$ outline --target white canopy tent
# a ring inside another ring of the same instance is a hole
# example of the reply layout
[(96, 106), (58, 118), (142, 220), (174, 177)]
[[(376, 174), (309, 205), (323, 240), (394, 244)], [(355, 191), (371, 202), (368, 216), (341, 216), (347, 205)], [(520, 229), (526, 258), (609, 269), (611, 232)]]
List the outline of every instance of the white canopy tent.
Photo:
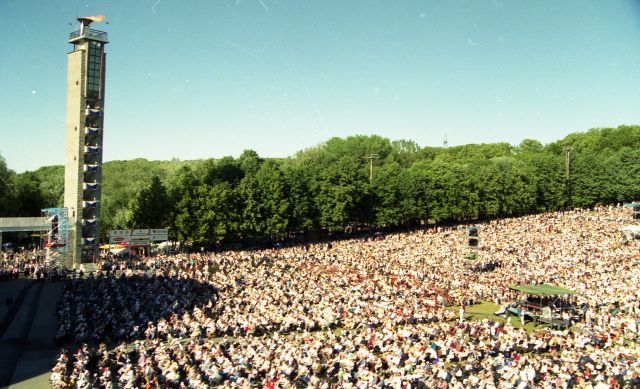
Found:
[(622, 229), (623, 233), (627, 240), (628, 239), (636, 239), (640, 238), (640, 225), (629, 225), (623, 228)]

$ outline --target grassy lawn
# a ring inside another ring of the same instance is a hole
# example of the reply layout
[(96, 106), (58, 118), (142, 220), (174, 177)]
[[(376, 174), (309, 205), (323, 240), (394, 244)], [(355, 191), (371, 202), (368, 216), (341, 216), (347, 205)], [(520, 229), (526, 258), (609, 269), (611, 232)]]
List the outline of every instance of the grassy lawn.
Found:
[[(484, 301), (481, 303), (476, 305), (465, 307), (465, 319), (476, 320), (488, 319), (493, 321), (505, 323), (508, 319), (514, 328), (521, 328), (522, 326), (518, 317), (510, 315), (506, 318), (502, 316), (498, 316), (493, 313), (497, 312), (501, 307), (491, 302)], [(544, 324), (536, 326), (535, 322), (529, 320), (525, 322), (524, 329), (529, 333), (537, 329), (545, 328)], [(448, 308), (458, 312), (459, 309), (458, 305)]]

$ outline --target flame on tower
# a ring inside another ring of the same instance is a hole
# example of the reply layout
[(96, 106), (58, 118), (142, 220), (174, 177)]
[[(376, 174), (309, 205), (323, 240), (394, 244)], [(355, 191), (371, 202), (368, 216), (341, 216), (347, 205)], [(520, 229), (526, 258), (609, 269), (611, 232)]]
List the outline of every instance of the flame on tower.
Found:
[(103, 15), (98, 15), (94, 16), (89, 16), (83, 17), (83, 19), (87, 19), (96, 22), (100, 22), (104, 21), (106, 17)]
[(89, 30), (89, 25), (94, 22), (99, 22), (104, 21), (106, 17), (103, 15), (99, 15), (95, 16), (92, 16), (80, 17), (76, 19), (80, 22), (80, 35), (83, 35), (88, 28)]

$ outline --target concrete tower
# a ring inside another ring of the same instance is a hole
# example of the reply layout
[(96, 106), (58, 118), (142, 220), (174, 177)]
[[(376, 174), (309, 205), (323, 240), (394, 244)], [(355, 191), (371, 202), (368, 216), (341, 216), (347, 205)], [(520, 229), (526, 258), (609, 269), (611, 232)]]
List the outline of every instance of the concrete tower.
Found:
[(80, 29), (70, 34), (69, 43), (73, 44), (73, 51), (68, 54), (67, 107), (66, 134), (64, 207), (68, 210), (69, 225), (68, 260), (74, 264), (96, 261), (99, 253), (102, 165), (105, 77), (106, 54), (104, 50), (108, 40), (107, 33), (88, 28), (93, 21), (101, 21), (104, 16), (78, 18)]

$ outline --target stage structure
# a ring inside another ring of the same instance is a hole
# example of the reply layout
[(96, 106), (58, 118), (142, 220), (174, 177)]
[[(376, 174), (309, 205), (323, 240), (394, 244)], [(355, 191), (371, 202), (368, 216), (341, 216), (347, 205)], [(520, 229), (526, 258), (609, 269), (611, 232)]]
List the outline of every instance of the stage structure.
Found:
[(62, 267), (69, 267), (71, 262), (69, 256), (69, 234), (68, 213), (66, 208), (48, 208), (42, 210), (42, 216), (44, 223), (48, 228), (43, 238), (42, 247), (46, 250), (47, 260), (53, 262)]
[(73, 50), (68, 55), (67, 94), (66, 146), (65, 157), (65, 182), (64, 205), (68, 212), (68, 246), (69, 262), (73, 265), (85, 262), (93, 262), (98, 258), (99, 252), (102, 170), (105, 79), (105, 71), (106, 61), (105, 46), (108, 42), (107, 33), (89, 28), (92, 22), (104, 20), (104, 16), (78, 17), (79, 29), (71, 33), (68, 42), (73, 45)]

